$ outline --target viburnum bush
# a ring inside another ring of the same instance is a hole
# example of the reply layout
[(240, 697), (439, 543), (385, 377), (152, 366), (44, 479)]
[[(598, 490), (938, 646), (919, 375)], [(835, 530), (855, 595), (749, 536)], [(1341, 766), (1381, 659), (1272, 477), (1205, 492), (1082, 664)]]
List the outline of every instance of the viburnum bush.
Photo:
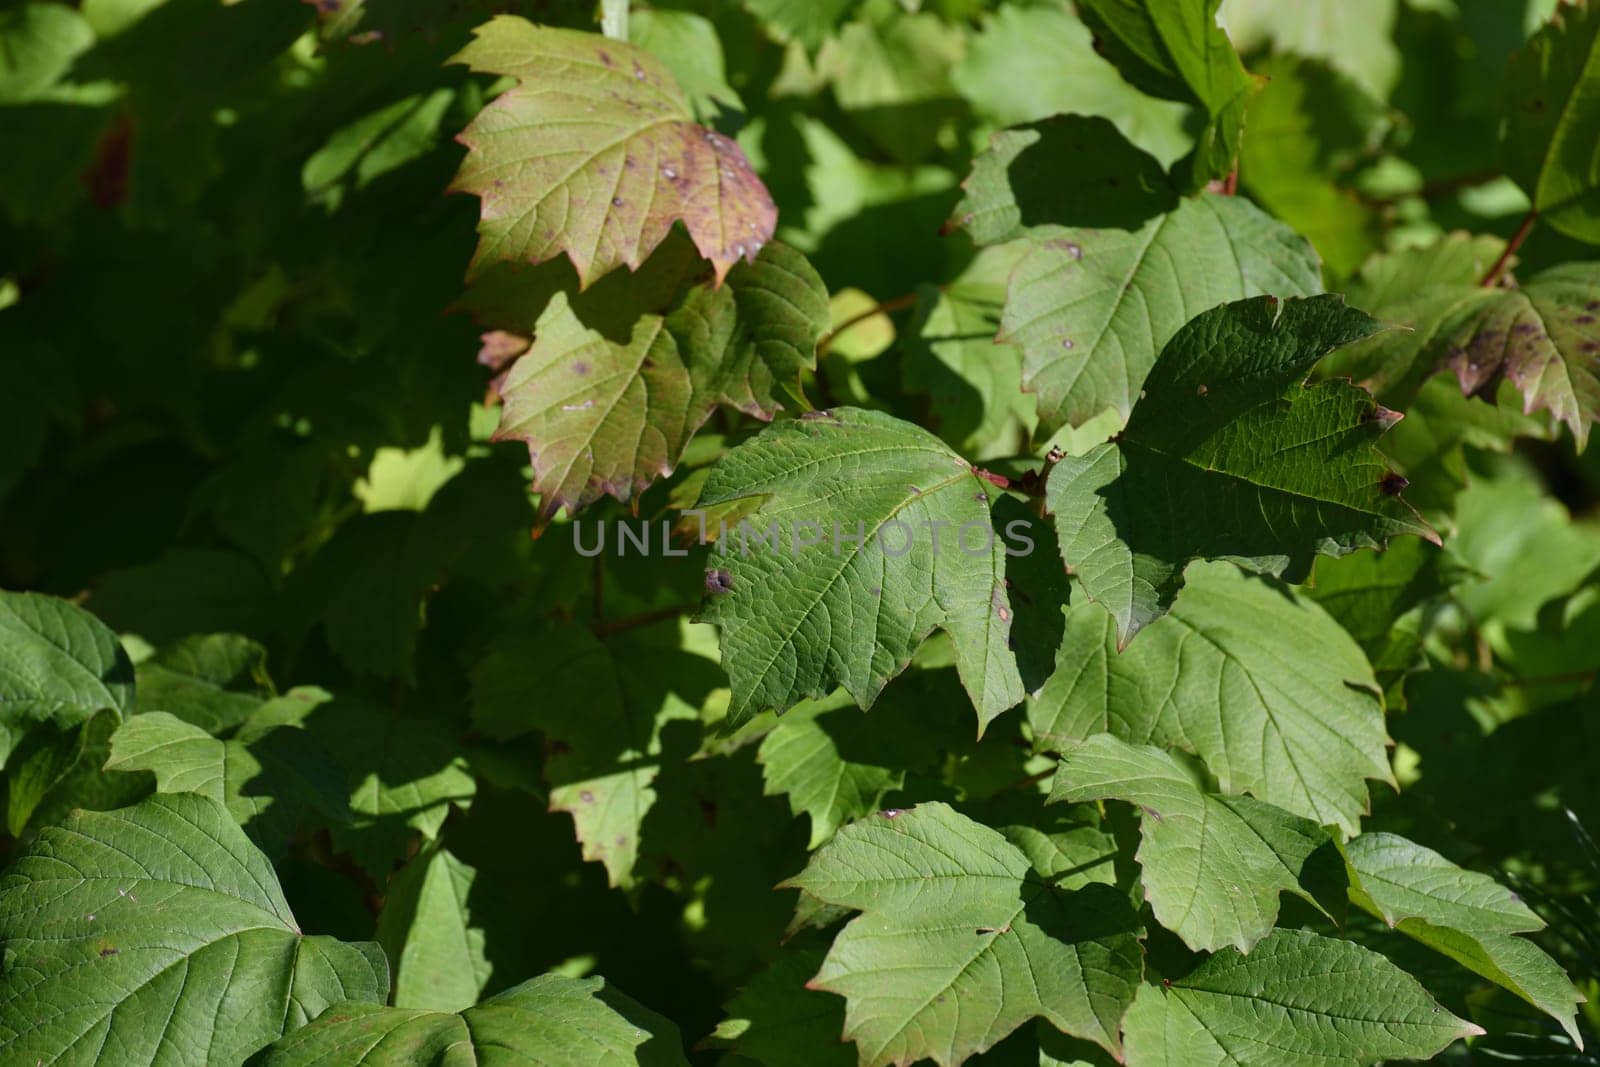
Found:
[(1585, 447), (1600, 395), (1600, 0), (745, 0), (31, 0), (0, 5), (0, 345), (0, 1064), (75, 1064), (1050, 1065), (1329, 1067), (1393, 1061), (1599, 1063), (1600, 834), (1600, 464)]

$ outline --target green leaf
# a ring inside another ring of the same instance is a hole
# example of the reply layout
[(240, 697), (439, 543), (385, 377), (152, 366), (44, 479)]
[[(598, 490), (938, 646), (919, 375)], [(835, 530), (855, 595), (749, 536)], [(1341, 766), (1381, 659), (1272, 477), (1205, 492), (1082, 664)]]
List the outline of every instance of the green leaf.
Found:
[(1333, 295), (1283, 302), (1269, 296), (1228, 304), (1202, 314), (1173, 336), (1146, 380), (1144, 393), (1119, 440), (1058, 463), (1048, 479), (1048, 506), (1055, 517), (1064, 559), (1093, 598), (1116, 619), (1119, 646), (1168, 610), (1183, 582), (1183, 567), (1191, 560), (1225, 558), (1258, 572), (1303, 580), (1316, 553), (1340, 555), (1361, 547), (1378, 547), (1396, 533), (1438, 538), (1398, 496), (1398, 484), (1373, 445), (1388, 419), (1366, 392), (1340, 381), (1302, 387), (1303, 375), (1329, 350), (1373, 334), (1379, 324)]
[(1247, 54), (1269, 43), (1275, 52), (1323, 61), (1351, 78), (1376, 99), (1387, 100), (1401, 72), (1401, 55), (1393, 36), (1401, 0), (1302, 0), (1288, 7), (1273, 0), (1224, 0), (1219, 17), (1238, 51)]
[(951, 73), (953, 84), (981, 116), (1001, 126), (1021, 125), (1068, 112), (1105, 117), (1131, 142), (1169, 166), (1191, 148), (1192, 139), (1182, 131), (1187, 109), (1183, 104), (1155, 99), (1135, 90), (1094, 50), (1092, 35), (1065, 1), (1030, 6), (1004, 5), (985, 16), (981, 31), (970, 40), (965, 56)]
[(1471, 483), (1467, 457), (1478, 450), (1509, 453), (1519, 439), (1551, 440), (1558, 432), (1547, 417), (1524, 414), (1522, 399), (1514, 385), (1503, 380), (1492, 396), (1466, 396), (1451, 375), (1436, 375), (1425, 382), (1407, 406), (1404, 417), (1382, 441), (1381, 447), (1409, 482), (1406, 499), (1428, 521), (1443, 531), (1454, 527), (1456, 496)]
[(701, 254), (713, 263), (718, 282), (739, 259), (753, 259), (773, 235), (777, 209), (735, 141), (693, 123), (690, 107), (667, 66), (645, 50), (596, 35), (533, 25), (514, 16), (498, 16), (476, 28), (474, 40), (454, 59), (476, 72), (514, 77), (518, 83), (479, 114), (458, 138), (469, 148), (453, 188), (481, 197), (480, 244), (472, 262), (475, 271), (497, 262), (541, 263), (565, 253), (585, 286), (619, 265), (635, 270), (680, 220)]
[(1025, 388), (1038, 394), (1041, 431), (1050, 434), (1064, 425), (1079, 426), (1109, 407), (1127, 419), (1159, 354), (1182, 326), (1200, 313), (1227, 302), (1268, 294), (1283, 297), (1310, 296), (1321, 292), (1320, 265), (1307, 241), (1242, 198), (1207, 195), (1179, 202), (1175, 209), (1129, 231), (1112, 228), (1083, 229), (1037, 242), (1010, 275), (1001, 338), (1022, 348)]
[(847, 24), (818, 51), (816, 74), (831, 84), (835, 100), (848, 117), (896, 163), (918, 163), (937, 149), (943, 129), (962, 115), (965, 109), (951, 83), (951, 70), (962, 58), (966, 38), (960, 29), (931, 13), (869, 12)]
[(1170, 611), (1119, 656), (1111, 618), (1092, 604), (1072, 608), (1056, 671), (1027, 707), (1038, 744), (1056, 747), (1107, 731), (1130, 743), (1182, 748), (1202, 758), (1226, 793), (1246, 793), (1322, 824), (1336, 824), (1353, 834), (1368, 806), (1367, 778), (1393, 783), (1377, 681), (1361, 649), (1326, 613), (1293, 591), (1242, 575), (1232, 564), (1194, 566), (1186, 589)]
[(8, 949), (0, 977), (0, 1056), (11, 1062), (90, 1062), (112, 1048), (120, 1065), (166, 1063), (175, 1055), (211, 1063), (234, 1063), (340, 1001), (380, 1002), (388, 992), (388, 968), (379, 946), (304, 935), (290, 911), (271, 867), (220, 805), (197, 795), (158, 795), (117, 812), (76, 812), (62, 826), (46, 828), (0, 881), (0, 935)]
[(1245, 957), (1231, 949), (1208, 959), (1188, 975), (1162, 987), (1144, 985), (1124, 1024), (1129, 1062), (1145, 1067), (1362, 1067), (1380, 1060), (1428, 1058), (1458, 1038), (1484, 1032), (1441, 1008), (1418, 982), (1375, 951), (1303, 930), (1278, 930)]
[(1255, 68), (1270, 81), (1251, 102), (1247, 116), (1249, 135), (1244, 138), (1239, 159), (1239, 180), (1248, 193), (1279, 219), (1311, 240), (1332, 274), (1344, 278), (1355, 272), (1382, 241), (1380, 214), (1340, 181), (1345, 170), (1375, 153), (1392, 124), (1383, 106), (1353, 81), (1325, 63), (1293, 57), (1273, 57)]
[(1021, 442), (1036, 424), (1034, 400), (1023, 393), (1021, 363), (1016, 348), (996, 342), (1007, 279), (1026, 246), (1019, 242), (982, 249), (958, 277), (942, 287), (920, 286), (914, 318), (903, 346), (901, 367), (903, 384), (907, 391), (928, 394), (930, 411), (929, 426), (954, 449), (977, 458), (1017, 454)]
[(64, 780), (83, 757), (95, 719), (62, 730), (46, 723), (28, 732), (7, 756), (5, 771), (5, 827), (13, 837), (21, 837), (44, 799)]
[(766, 1067), (857, 1067), (858, 1052), (840, 1038), (846, 1022), (843, 1004), (830, 994), (809, 988), (807, 983), (823, 964), (824, 953), (818, 949), (785, 950), (727, 1003), (726, 1016), (705, 1044), (710, 1047), (735, 1051), (735, 1063), (748, 1060)]
[(1457, 498), (1458, 531), (1449, 548), (1480, 579), (1463, 582), (1452, 592), (1455, 599), (1479, 627), (1536, 630), (1540, 608), (1550, 601), (1573, 592), (1600, 564), (1600, 528), (1592, 522), (1575, 522), (1562, 503), (1543, 494), (1539, 487), (1518, 476), (1494, 480), (1480, 479)]
[(270, 693), (265, 664), (266, 651), (259, 643), (234, 633), (190, 636), (160, 648), (136, 666), (138, 708), (142, 712), (165, 711), (214, 735), (238, 726)]
[(840, 408), (777, 424), (726, 455), (713, 469), (699, 499), (708, 507), (747, 497), (761, 497), (761, 506), (735, 530), (720, 537), (707, 568), (707, 599), (700, 619), (721, 626), (722, 658), (734, 689), (727, 718), (735, 726), (769, 707), (782, 711), (803, 699), (823, 697), (841, 683), (861, 707), (869, 707), (888, 680), (902, 671), (924, 639), (936, 628), (947, 631), (955, 647), (956, 666), (983, 726), (1024, 697), (1016, 660), (1008, 645), (1012, 611), (1004, 584), (1006, 543), (990, 520), (994, 487), (932, 434), (884, 414)]
[(840, 932), (811, 985), (846, 997), (846, 1039), (857, 1042), (862, 1067), (910, 1063), (925, 1057), (947, 1067), (988, 1048), (1037, 1015), (1068, 1033), (1088, 1038), (1114, 1053), (1121, 1051), (1117, 1026), (1135, 991), (1142, 971), (1141, 929), (1126, 900), (1114, 889), (1099, 884), (1064, 889), (1001, 835), (938, 802), (902, 811), (891, 810), (847, 826), (788, 884), (824, 902), (862, 912)]
[(1546, 270), (1513, 289), (1484, 289), (1475, 315), (1452, 323), (1439, 352), (1465, 392), (1473, 394), (1502, 373), (1524, 396), (1526, 413), (1545, 409), (1570, 429), (1580, 450), (1586, 446), (1590, 424), (1600, 418), (1600, 263), (1569, 263)]
[(1580, 3), (1559, 6), (1548, 23), (1511, 57), (1505, 81), (1505, 132), (1501, 151), (1505, 170), (1527, 194), (1542, 220), (1562, 233), (1592, 243), (1600, 243), (1600, 161), (1592, 150), (1600, 134), (1600, 99), (1594, 91), (1594, 68), (1600, 53), (1600, 4)]
[[(857, 758), (845, 758), (839, 741), (827, 727), (816, 720), (823, 715), (838, 712), (860, 715), (847, 693), (839, 699), (803, 703), (783, 715), (758, 750), (768, 795), (786, 794), (795, 813), (808, 815), (812, 834), (807, 848), (814, 849), (832, 837), (840, 825), (874, 811), (885, 794), (904, 785), (904, 772), (882, 747), (857, 743), (851, 747)], [(873, 717), (874, 722), (885, 713), (881, 707)], [(869, 753), (883, 753), (874, 761)]]
[(690, 12), (645, 9), (632, 11), (629, 21), (629, 40), (654, 56), (667, 66), (686, 96), (696, 118), (703, 123), (714, 122), (722, 111), (742, 112), (744, 108), (739, 96), (727, 83), (722, 46), (715, 27), (708, 19)]
[(133, 717), (112, 736), (110, 757), (105, 767), (108, 771), (153, 771), (159, 793), (192, 793), (206, 797), (218, 804), (226, 804), (225, 744), (197, 727), (164, 712), (150, 712)]
[[(783, 393), (798, 393), (799, 372), (814, 365), (816, 343), (829, 324), (826, 290), (803, 255), (777, 242), (732, 272), (726, 285), (688, 284), (700, 262), (682, 241), (674, 241), (638, 275), (619, 277), (615, 287), (602, 283), (583, 297), (557, 293), (537, 322), (532, 347), (517, 360), (498, 389), (504, 405), (496, 440), (517, 439), (529, 444), (542, 517), (549, 519), (562, 507), (574, 512), (607, 493), (625, 501), (674, 468), (689, 440), (721, 403), (766, 420), (784, 407)], [(639, 311), (649, 293), (619, 294), (615, 290), (648, 277), (672, 290), (687, 284), (665, 315)]]
[(0, 14), (0, 102), (11, 103), (39, 97), (70, 71), (75, 57), (93, 46), (95, 34), (88, 21), (73, 8), (57, 3), (24, 3)]
[(1329, 836), (1318, 824), (1252, 798), (1208, 792), (1193, 772), (1161, 749), (1127, 743), (1108, 733), (1066, 747), (1052, 788), (1051, 801), (1121, 800), (1141, 809), (1141, 844), (1137, 854), (1146, 896), (1157, 920), (1197, 951), (1214, 951), (1230, 944), (1247, 953), (1272, 930), (1277, 918), (1280, 892), (1294, 893), (1321, 910), (1331, 891), (1342, 889), (1342, 874)]
[(943, 754), (972, 744), (968, 726), (948, 703), (944, 690), (931, 690), (914, 675), (888, 689), (868, 715), (862, 714), (849, 694), (840, 689), (824, 700), (804, 702), (784, 713), (761, 741), (758, 754), (767, 795), (785, 794), (795, 815), (808, 815), (811, 833), (808, 848), (814, 849), (833, 836), (840, 826), (877, 810), (886, 794), (905, 785), (908, 772), (937, 773)]
[[(642, 824), (658, 798), (654, 784), (662, 754), (661, 731), (668, 721), (696, 717), (696, 709), (666, 701), (651, 703), (623, 690), (623, 667), (586, 627), (570, 626), (539, 634), (507, 634), (498, 639), (479, 663), (473, 676), (474, 722), (501, 740), (539, 729), (551, 749), (544, 766), (551, 810), (571, 814), (585, 860), (603, 863), (613, 886), (632, 886)], [(585, 699), (577, 702), (548, 699), (550, 679), (560, 676), (581, 680)], [(658, 670), (667, 664), (644, 660)]]
[(241, 724), (234, 736), (225, 741), (207, 735), (202, 729), (162, 711), (132, 716), (111, 738), (106, 771), (152, 771), (160, 793), (197, 793), (223, 804), (259, 847), (270, 856), (280, 856), (301, 823), (313, 820), (327, 826), (344, 826), (352, 820), (342, 770), (302, 727), (300, 720), (317, 706), (320, 690), (294, 690), (277, 700), (264, 704)]
[(686, 1064), (676, 1026), (595, 978), (577, 979), (547, 973), (513, 987), (457, 1014), (368, 1004), (342, 1004), (268, 1048), (256, 1062), (261, 1067), (413, 1067), (418, 1064), (454, 1062), (463, 1055), (471, 1063), (519, 1062), (557, 1067), (679, 1067)]
[(1209, 117), (1186, 169), (1190, 172), (1189, 188), (1197, 188), (1232, 171), (1238, 153), (1246, 106), (1259, 83), (1246, 73), (1225, 32), (1215, 23), (1219, 0), (1079, 0), (1079, 12), (1094, 34), (1102, 51), (1134, 86), (1153, 96), (1199, 104)]
[(1409, 668), (1418, 656), (1421, 638), (1414, 628), (1401, 625), (1402, 617), (1439, 597), (1462, 576), (1460, 567), (1445, 553), (1418, 539), (1403, 539), (1392, 542), (1383, 552), (1357, 552), (1339, 559), (1319, 558), (1312, 579), (1303, 590), (1304, 596), (1321, 606), (1360, 646), (1379, 677)]
[(1127, 141), (1112, 123), (1103, 118), (1069, 114), (1056, 116), (994, 134), (988, 148), (975, 159), (969, 177), (961, 184), (965, 193), (946, 227), (962, 226), (979, 246), (998, 244), (1026, 236), (1053, 236), (1056, 226), (1091, 226), (1129, 231), (1176, 206), (1178, 197), (1159, 162)]
[(436, 844), (414, 858), (390, 880), (375, 935), (394, 965), (392, 1001), (395, 1007), (442, 1012), (463, 1011), (476, 1003), (493, 970), (485, 954), (485, 930), (474, 924), (469, 899), (476, 871)]
[(1460, 868), (1437, 853), (1393, 834), (1373, 833), (1358, 836), (1343, 846), (1351, 875), (1350, 900), (1392, 927), (1451, 958), (1481, 976), (1505, 988), (1557, 1020), (1581, 1050), (1583, 1042), (1575, 1021), (1575, 1005), (1584, 998), (1567, 978), (1559, 964), (1521, 934), (1542, 929), (1545, 924), (1521, 899), (1486, 875)]
[(1479, 392), (1503, 376), (1523, 394), (1527, 414), (1543, 409), (1570, 428), (1580, 449), (1586, 444), (1590, 423), (1600, 418), (1600, 263), (1568, 263), (1546, 270), (1513, 288), (1483, 287), (1479, 283), (1500, 246), (1498, 240), (1455, 234), (1427, 248), (1394, 253), (1371, 261), (1351, 290), (1350, 299), (1388, 321), (1411, 328), (1410, 332), (1378, 336), (1330, 359), (1325, 371), (1361, 380), (1388, 403), (1406, 404), (1435, 370), (1449, 368), (1467, 394)]
[(64, 600), (37, 594), (0, 591), (0, 721), (9, 737), (8, 749), (32, 723), (50, 722), (60, 729), (82, 723), (102, 709), (111, 709), (121, 716), (131, 713), (134, 701), (134, 671), (116, 636), (94, 616)]
[(343, 767), (352, 820), (348, 826), (332, 826), (334, 844), (352, 854), (363, 867), (378, 877), (385, 876), (418, 834), (424, 843), (436, 839), (451, 808), (469, 807), (477, 785), (455, 738), (444, 719), (399, 713), (356, 700), (336, 700), (312, 690), (322, 701), (306, 718), (306, 728)]
[(845, 14), (857, 4), (858, 0), (743, 0), (743, 6), (759, 19), (780, 41), (795, 40), (814, 53), (831, 34)]
[(1493, 236), (1473, 236), (1457, 231), (1427, 246), (1381, 254), (1370, 259), (1346, 289), (1349, 302), (1402, 329), (1384, 330), (1328, 356), (1322, 368), (1330, 376), (1347, 376), (1367, 387), (1386, 404), (1406, 406), (1424, 381), (1436, 368), (1436, 362), (1425, 361), (1488, 294), (1478, 284), (1504, 248), (1504, 242)]

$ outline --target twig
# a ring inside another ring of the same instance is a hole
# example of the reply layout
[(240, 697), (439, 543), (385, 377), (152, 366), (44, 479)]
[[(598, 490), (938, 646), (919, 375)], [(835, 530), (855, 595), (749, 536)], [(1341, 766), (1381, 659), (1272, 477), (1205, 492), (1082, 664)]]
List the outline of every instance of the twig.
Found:
[(1533, 676), (1504, 680), (1499, 683), (1501, 688), (1516, 688), (1535, 687), (1547, 685), (1579, 684), (1594, 681), (1598, 672), (1591, 670), (1539, 676)]
[(1009, 790), (1021, 790), (1026, 789), (1053, 776), (1057, 772), (1058, 767), (1052, 766), (1046, 769), (1027, 776), (1013, 783), (1006, 788)]
[(1481, 287), (1490, 288), (1498, 285), (1513, 256), (1530, 233), (1537, 219), (1538, 214), (1536, 209), (1530, 209), (1521, 221), (1502, 252), (1480, 283)]
[(676, 605), (602, 622), (597, 620), (591, 628), (596, 636), (603, 638), (619, 632), (670, 620), (693, 611), (693, 605)]
[(1465, 189), (1477, 187), (1497, 180), (1504, 175), (1498, 167), (1485, 170), (1424, 183), (1416, 195), (1425, 200), (1437, 199)]
[(826, 354), (837, 337), (847, 330), (875, 316), (900, 311), (915, 305), (919, 297), (917, 293), (908, 293), (883, 302), (848, 318), (820, 340), (817, 347), (817, 353), (819, 357)]

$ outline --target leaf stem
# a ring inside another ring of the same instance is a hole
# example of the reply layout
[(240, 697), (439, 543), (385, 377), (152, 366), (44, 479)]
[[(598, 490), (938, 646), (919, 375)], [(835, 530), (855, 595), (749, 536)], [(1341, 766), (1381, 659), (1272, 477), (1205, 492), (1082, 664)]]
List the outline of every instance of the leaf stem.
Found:
[(1530, 209), (1519, 224), (1500, 255), (1479, 284), (1486, 288), (1492, 288), (1499, 284), (1512, 258), (1530, 233), (1538, 217), (1537, 209)]
[(817, 346), (817, 357), (825, 355), (836, 338), (847, 330), (877, 315), (893, 313), (914, 306), (918, 299), (918, 293), (908, 293), (883, 302), (848, 318), (821, 339)]
[(1044, 492), (1044, 482), (1039, 471), (1029, 470), (1025, 471), (1016, 478), (1012, 478), (973, 464), (969, 464), (972, 474), (1002, 489), (1019, 492), (1029, 496), (1042, 496)]

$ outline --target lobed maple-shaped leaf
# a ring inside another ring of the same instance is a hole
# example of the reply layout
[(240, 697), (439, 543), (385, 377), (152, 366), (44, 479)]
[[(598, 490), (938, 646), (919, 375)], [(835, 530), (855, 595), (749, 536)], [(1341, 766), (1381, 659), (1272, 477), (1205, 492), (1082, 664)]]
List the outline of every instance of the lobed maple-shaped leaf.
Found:
[(359, 1003), (343, 1003), (264, 1050), (257, 1062), (261, 1067), (414, 1067), (419, 1064), (536, 1064), (542, 1067), (686, 1067), (677, 1026), (616, 990), (599, 977), (577, 979), (551, 972), (523, 982), (457, 1013)]
[[(1059, 877), (1072, 863), (1040, 871), (1004, 836), (938, 802), (903, 810), (888, 810), (848, 826), (816, 853), (804, 871), (786, 883), (825, 903), (861, 912), (838, 935), (810, 987), (836, 993), (846, 998), (844, 1038), (856, 1042), (862, 1067), (909, 1064), (927, 1057), (946, 1067), (985, 1050), (1037, 1015), (1070, 1034), (1090, 1039), (1114, 1054), (1121, 1052), (1118, 1025), (1137, 988), (1143, 967), (1138, 919), (1124, 896), (1110, 886)], [(1079, 854), (1077, 865), (1100, 857)]]
[(718, 540), (708, 567), (702, 620), (721, 627), (722, 660), (733, 687), (728, 719), (735, 726), (767, 708), (783, 711), (803, 699), (823, 697), (841, 684), (864, 709), (902, 669), (935, 628), (946, 630), (954, 644), (956, 667), (983, 725), (1024, 698), (1022, 682), (1009, 642), (1012, 611), (1005, 585), (1006, 542), (990, 515), (997, 490), (966, 461), (928, 431), (881, 413), (841, 407), (776, 424), (721, 458), (701, 490), (700, 505), (712, 507), (738, 499), (759, 498), (760, 506)]
[(772, 199), (735, 141), (695, 123), (690, 105), (664, 62), (643, 49), (588, 33), (537, 26), (514, 16), (499, 16), (475, 28), (473, 41), (454, 58), (476, 72), (514, 77), (518, 84), (484, 108), (458, 138), (468, 149), (452, 188), (479, 196), (482, 204), (474, 272), (496, 262), (540, 263), (565, 253), (585, 286), (618, 266), (637, 268), (681, 220), (699, 252), (713, 264), (718, 283), (740, 259), (752, 260), (773, 236), (777, 215)]
[(1173, 609), (1119, 655), (1113, 620), (1095, 604), (1071, 607), (1055, 673), (1027, 705), (1037, 742), (1054, 748), (1107, 731), (1130, 743), (1182, 748), (1202, 758), (1226, 793), (1244, 792), (1296, 814), (1355, 833), (1368, 806), (1367, 778), (1392, 783), (1383, 713), (1375, 677), (1360, 647), (1326, 612), (1297, 593), (1245, 575), (1229, 563), (1195, 565)]
[(1372, 445), (1392, 418), (1365, 391), (1340, 381), (1302, 387), (1304, 376), (1327, 351), (1374, 334), (1380, 324), (1333, 295), (1286, 301), (1267, 296), (1216, 307), (1191, 321), (1166, 345), (1124, 430), (1115, 441), (1059, 462), (1049, 477), (1047, 491), (1064, 559), (1091, 598), (1102, 604), (1116, 620), (1119, 647), (1168, 610), (1183, 582), (1183, 569), (1193, 558), (1227, 559), (1253, 570), (1297, 580), (1305, 576), (1316, 553), (1340, 555), (1402, 533), (1438, 538), (1397, 495), (1403, 484)]
[(1591, 243), (1600, 243), (1600, 160), (1593, 147), (1600, 138), (1600, 94), (1595, 93), (1595, 67), (1600, 61), (1600, 5), (1589, 0), (1558, 5), (1549, 21), (1510, 59), (1505, 82), (1505, 131), (1501, 154), (1506, 173), (1526, 192), (1540, 218), (1559, 231)]
[(1109, 733), (1067, 746), (1053, 783), (1050, 801), (1120, 800), (1140, 808), (1141, 844), (1137, 854), (1146, 897), (1157, 920), (1197, 951), (1212, 951), (1231, 945), (1246, 953), (1271, 931), (1278, 916), (1280, 892), (1294, 893), (1321, 910), (1330, 893), (1342, 890), (1342, 873), (1329, 836), (1317, 823), (1252, 798), (1207, 792), (1196, 773), (1160, 748), (1128, 744)]
[(1391, 833), (1362, 834), (1343, 846), (1351, 882), (1349, 899), (1393, 928), (1447, 956), (1481, 976), (1505, 988), (1558, 1021), (1581, 1050), (1584, 1042), (1575, 1022), (1576, 1005), (1584, 999), (1557, 962), (1521, 934), (1541, 930), (1545, 924), (1521, 899), (1486, 875), (1461, 868), (1437, 853)]
[(1160, 352), (1182, 326), (1203, 311), (1230, 301), (1269, 294), (1281, 297), (1312, 296), (1322, 291), (1319, 260), (1308, 242), (1243, 198), (1207, 194), (1187, 200), (1132, 230), (1112, 228), (1075, 229), (1034, 242), (1010, 276), (999, 338), (1022, 348), (1025, 389), (1038, 394), (1041, 432), (1049, 435), (1064, 425), (1078, 426), (1110, 407), (1127, 419)]
[[(584, 294), (555, 293), (537, 322), (531, 347), (517, 359), (498, 387), (503, 406), (495, 439), (526, 441), (531, 455), (540, 515), (546, 521), (564, 507), (573, 512), (608, 494), (625, 501), (674, 468), (690, 438), (721, 403), (767, 420), (783, 407), (782, 392), (797, 392), (800, 371), (813, 365), (816, 343), (829, 325), (826, 290), (802, 254), (775, 241), (753, 261), (735, 268), (726, 286), (714, 287), (694, 277), (702, 262), (683, 241), (671, 241), (637, 275), (614, 275)], [(666, 311), (650, 305), (660, 299)]]
[(173, 1062), (238, 1063), (286, 1031), (304, 1025), (332, 1004), (349, 1001), (380, 1002), (388, 995), (388, 966), (379, 946), (304, 935), (290, 910), (271, 865), (217, 802), (194, 794), (161, 794), (119, 811), (73, 813), (61, 826), (46, 827), (0, 880), (0, 939), (7, 945), (4, 969), (0, 974), (0, 1060), (7, 1063), (114, 1062), (131, 1066)]
[(1099, 49), (1135, 87), (1153, 96), (1198, 104), (1208, 117), (1187, 163), (1178, 165), (1190, 173), (1189, 185), (1194, 189), (1231, 172), (1237, 159), (1246, 108), (1261, 83), (1246, 72), (1226, 33), (1217, 25), (1217, 10), (1222, 0), (1079, 0), (1078, 11), (1093, 33)]
[(1377, 1061), (1426, 1059), (1459, 1038), (1483, 1033), (1481, 1028), (1457, 1018), (1434, 1001), (1420, 983), (1378, 953), (1352, 943), (1303, 930), (1276, 930), (1245, 956), (1231, 948), (1208, 959), (1184, 977), (1157, 986), (1143, 985), (1124, 1025), (1129, 1063), (1141, 1067), (1367, 1067)]
[(1581, 449), (1586, 444), (1590, 423), (1600, 418), (1600, 262), (1569, 263), (1550, 268), (1517, 285), (1484, 287), (1479, 282), (1504, 245), (1498, 239), (1455, 233), (1425, 248), (1404, 250), (1372, 258), (1349, 289), (1351, 301), (1408, 330), (1380, 334), (1330, 358), (1323, 373), (1351, 376), (1390, 404), (1409, 404), (1426, 380), (1441, 367), (1451, 370), (1466, 393), (1490, 392), (1490, 385), (1504, 377), (1523, 394), (1526, 414), (1544, 410), (1568, 426)]

